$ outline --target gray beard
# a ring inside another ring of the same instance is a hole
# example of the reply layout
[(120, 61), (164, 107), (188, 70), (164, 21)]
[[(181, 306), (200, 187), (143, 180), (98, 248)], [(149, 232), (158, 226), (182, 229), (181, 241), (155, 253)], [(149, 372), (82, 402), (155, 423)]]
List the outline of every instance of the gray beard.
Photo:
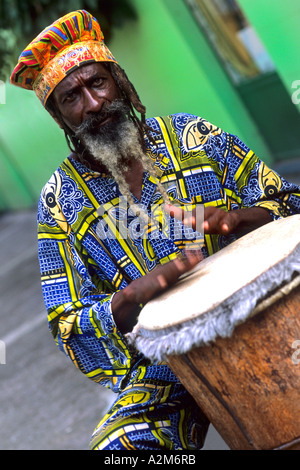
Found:
[[(131, 206), (135, 206), (129, 187), (124, 177), (124, 172), (128, 171), (128, 162), (134, 158), (141, 163), (144, 170), (157, 180), (157, 176), (153, 164), (148, 156), (143, 149), (140, 139), (140, 134), (138, 128), (128, 116), (129, 111), (126, 105), (122, 102), (116, 100), (105, 109), (104, 113), (101, 112), (101, 118), (103, 114), (115, 116), (113, 120), (101, 126), (97, 123), (97, 117), (95, 118), (96, 122), (94, 124), (87, 121), (77, 128), (76, 135), (81, 141), (95, 160), (106, 167), (109, 172), (117, 183), (123, 196), (125, 196)], [(165, 201), (169, 199), (161, 184), (158, 185)]]

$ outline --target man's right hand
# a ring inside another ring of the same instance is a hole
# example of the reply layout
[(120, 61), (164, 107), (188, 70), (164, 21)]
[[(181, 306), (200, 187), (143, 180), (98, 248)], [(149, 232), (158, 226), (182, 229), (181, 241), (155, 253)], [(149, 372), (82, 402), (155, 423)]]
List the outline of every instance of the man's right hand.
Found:
[(133, 281), (125, 288), (117, 292), (113, 297), (111, 306), (114, 319), (119, 330), (124, 334), (132, 330), (137, 321), (137, 317), (140, 310), (140, 305), (144, 305), (149, 301), (168, 288), (175, 284), (181, 275), (186, 273), (192, 269), (204, 258), (200, 251), (187, 250), (183, 258), (177, 258), (163, 265), (159, 265), (151, 272)]

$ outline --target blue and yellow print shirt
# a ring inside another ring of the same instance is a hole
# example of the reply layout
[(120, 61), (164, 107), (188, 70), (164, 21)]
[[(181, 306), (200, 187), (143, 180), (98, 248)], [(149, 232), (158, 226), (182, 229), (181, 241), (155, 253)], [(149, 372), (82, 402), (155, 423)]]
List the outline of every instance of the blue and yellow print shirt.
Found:
[(144, 174), (141, 200), (137, 202), (149, 213), (150, 222), (143, 225), (124, 200), (115, 181), (108, 175), (96, 173), (70, 157), (62, 163), (42, 190), (38, 213), (39, 256), (42, 288), (51, 331), (58, 345), (86, 376), (116, 391), (121, 390), (129, 375), (142, 358), (140, 354), (127, 344), (126, 338), (117, 330), (111, 311), (111, 300), (114, 293), (126, 287), (128, 283), (154, 269), (156, 265), (174, 259), (182, 249), (193, 243), (200, 244), (206, 257), (234, 241), (235, 236), (204, 235), (182, 226), (181, 221), (167, 220), (153, 214), (163, 201), (157, 187), (158, 179), (174, 203), (192, 207), (196, 204), (211, 205), (227, 210), (257, 206), (267, 209), (274, 219), (300, 213), (300, 191), (297, 186), (286, 181), (268, 167), (242, 142), (235, 136), (225, 132), (200, 117), (187, 114), (178, 114), (169, 116), (148, 119), (147, 123), (152, 129), (153, 142), (146, 139), (147, 153), (156, 170), (157, 179)]

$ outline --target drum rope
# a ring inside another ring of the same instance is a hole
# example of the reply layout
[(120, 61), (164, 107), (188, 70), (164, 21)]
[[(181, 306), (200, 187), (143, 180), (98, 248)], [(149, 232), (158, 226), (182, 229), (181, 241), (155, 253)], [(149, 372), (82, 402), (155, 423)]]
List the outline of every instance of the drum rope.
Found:
[(226, 410), (237, 425), (250, 447), (254, 450), (259, 450), (255, 445), (252, 440), (245, 428), (238, 417), (234, 413), (230, 408), (219, 392), (201, 373), (194, 365), (190, 360), (186, 354), (181, 355), (181, 357), (188, 366), (193, 372), (209, 390), (213, 394), (216, 399)]

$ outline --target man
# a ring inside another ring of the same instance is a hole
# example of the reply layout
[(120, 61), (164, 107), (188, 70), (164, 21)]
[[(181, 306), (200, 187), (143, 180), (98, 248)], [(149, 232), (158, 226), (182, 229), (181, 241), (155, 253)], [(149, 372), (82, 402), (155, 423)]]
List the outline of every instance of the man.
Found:
[[(86, 11), (75, 11), (61, 18), (44, 30), (22, 53), (10, 80), (16, 85), (33, 90), (64, 132), (72, 153), (59, 167), (42, 190), (38, 213), (39, 231), (39, 254), (43, 292), (51, 331), (59, 347), (87, 377), (110, 388), (118, 394), (115, 403), (97, 427), (91, 439), (91, 449), (201, 449), (208, 425), (206, 418), (165, 363), (152, 363), (127, 342), (126, 335), (136, 323), (140, 308), (159, 293), (175, 283), (181, 274), (189, 271), (205, 256), (209, 256), (244, 233), (280, 217), (287, 216), (300, 211), (300, 193), (298, 187), (287, 182), (269, 168), (237, 138), (198, 117), (184, 114), (145, 120), (145, 110), (133, 86), (104, 43), (99, 24)], [(198, 205), (204, 206), (204, 239), (199, 231), (195, 217)], [(186, 221), (191, 226), (184, 229)]]

